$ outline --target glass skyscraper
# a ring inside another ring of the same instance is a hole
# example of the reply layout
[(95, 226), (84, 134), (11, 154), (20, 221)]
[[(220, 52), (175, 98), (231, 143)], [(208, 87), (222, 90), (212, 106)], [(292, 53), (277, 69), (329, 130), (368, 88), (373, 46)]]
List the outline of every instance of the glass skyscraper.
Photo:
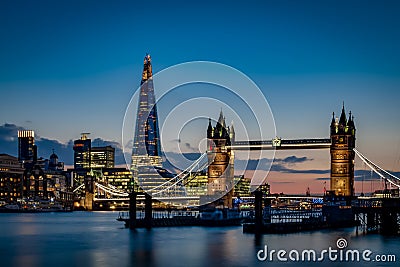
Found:
[(82, 133), (81, 138), (77, 140), (74, 141), (74, 148), (73, 146), (74, 154), (74, 170), (90, 169), (91, 165), (91, 157), (90, 153), (91, 149), (91, 140), (86, 136), (90, 133)]
[(146, 55), (144, 59), (144, 64), (141, 83), (135, 130), (132, 157), (131, 171), (133, 172), (134, 179), (139, 182), (138, 184), (145, 190), (159, 184), (161, 179), (156, 170), (162, 167), (161, 149), (158, 122), (157, 105), (156, 107), (152, 74), (151, 55)]

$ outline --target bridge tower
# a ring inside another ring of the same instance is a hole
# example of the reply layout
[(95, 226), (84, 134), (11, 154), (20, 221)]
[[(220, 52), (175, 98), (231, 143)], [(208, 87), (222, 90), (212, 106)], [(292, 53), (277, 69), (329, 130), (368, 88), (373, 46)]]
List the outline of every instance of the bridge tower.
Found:
[(85, 187), (85, 192), (84, 205), (85, 209), (91, 211), (93, 208), (93, 204), (95, 193), (94, 185), (96, 178), (94, 175), (93, 170), (90, 170), (90, 171), (89, 175), (86, 175), (84, 179)]
[(230, 148), (226, 148), (226, 146), (230, 146), (236, 136), (232, 124), (231, 128), (227, 127), (226, 128), (225, 119), (221, 110), (218, 122), (217, 122), (215, 127), (212, 126), (210, 118), (207, 133), (208, 146), (207, 151), (209, 163), (208, 170), (208, 177), (207, 196), (212, 199), (218, 199), (213, 201), (212, 205), (217, 206), (223, 205), (225, 207), (232, 208), (232, 202), (234, 183), (234, 170), (233, 166), (234, 162), (234, 156), (233, 152)]
[(331, 145), (330, 149), (331, 159), (331, 172), (330, 187), (331, 191), (334, 191), (335, 195), (340, 196), (350, 197), (354, 195), (354, 162), (355, 154), (354, 150), (356, 137), (355, 136), (356, 131), (353, 117), (350, 112), (348, 120), (346, 117), (344, 103), (343, 106), (340, 118), (335, 118), (334, 112), (330, 126), (331, 130)]

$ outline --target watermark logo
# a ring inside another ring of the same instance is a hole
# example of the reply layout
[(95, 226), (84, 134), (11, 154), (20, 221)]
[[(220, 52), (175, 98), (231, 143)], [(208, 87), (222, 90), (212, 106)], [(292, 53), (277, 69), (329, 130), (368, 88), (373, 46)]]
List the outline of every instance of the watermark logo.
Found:
[(343, 238), (339, 238), (336, 243), (338, 249), (343, 249), (347, 247), (348, 245), (347, 240)]
[(328, 247), (329, 248), (318, 251), (311, 249), (305, 249), (301, 251), (294, 249), (289, 251), (284, 249), (278, 250), (269, 250), (267, 245), (262, 249), (257, 252), (257, 258), (259, 261), (263, 261), (274, 262), (272, 261), (285, 262), (289, 261), (296, 262), (321, 262), (325, 260), (335, 262), (361, 262), (359, 261), (368, 262), (396, 262), (396, 255), (392, 254), (376, 254), (372, 251), (368, 249), (364, 250), (352, 249), (346, 249), (348, 246), (348, 241), (344, 238), (339, 238), (336, 243), (336, 248)]

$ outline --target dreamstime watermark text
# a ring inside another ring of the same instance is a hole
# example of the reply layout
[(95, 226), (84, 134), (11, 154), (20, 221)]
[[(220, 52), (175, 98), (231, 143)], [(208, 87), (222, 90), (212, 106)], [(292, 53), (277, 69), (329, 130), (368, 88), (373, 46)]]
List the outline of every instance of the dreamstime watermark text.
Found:
[(284, 249), (278, 250), (269, 250), (267, 245), (262, 249), (257, 252), (257, 258), (259, 261), (263, 261), (274, 262), (272, 261), (285, 262), (289, 261), (296, 262), (320, 262), (327, 260), (334, 262), (358, 262), (362, 261), (367, 262), (396, 262), (396, 255), (392, 254), (375, 254), (370, 250), (346, 249), (348, 244), (346, 239), (342, 238), (339, 238), (336, 243), (336, 248), (329, 247), (319, 251), (312, 249), (305, 249), (301, 251), (299, 250), (293, 249), (289, 251)]

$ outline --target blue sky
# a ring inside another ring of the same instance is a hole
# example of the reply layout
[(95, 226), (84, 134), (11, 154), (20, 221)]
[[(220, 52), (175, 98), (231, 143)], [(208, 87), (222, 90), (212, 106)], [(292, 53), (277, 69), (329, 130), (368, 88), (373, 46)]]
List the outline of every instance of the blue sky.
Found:
[[(2, 0), (0, 5), (0, 89), (2, 100), (0, 107), (0, 125), (4, 131), (6, 123), (36, 131), (39, 136), (65, 144), (70, 140), (78, 138), (81, 132), (92, 132), (92, 138), (120, 142), (123, 117), (130, 98), (140, 83), (143, 57), (147, 51), (152, 55), (154, 72), (179, 63), (196, 60), (214, 61), (229, 65), (248, 75), (260, 88), (269, 102), (275, 118), (278, 136), (285, 138), (312, 137), (328, 137), (332, 110), (339, 113), (344, 100), (347, 111), (352, 110), (355, 117), (358, 132), (357, 143), (363, 153), (386, 168), (399, 170), (398, 161), (400, 154), (400, 108), (398, 102), (400, 98), (400, 3), (396, 1), (277, 1), (154, 1), (16, 1)], [(0, 149), (9, 144), (4, 133)]]

